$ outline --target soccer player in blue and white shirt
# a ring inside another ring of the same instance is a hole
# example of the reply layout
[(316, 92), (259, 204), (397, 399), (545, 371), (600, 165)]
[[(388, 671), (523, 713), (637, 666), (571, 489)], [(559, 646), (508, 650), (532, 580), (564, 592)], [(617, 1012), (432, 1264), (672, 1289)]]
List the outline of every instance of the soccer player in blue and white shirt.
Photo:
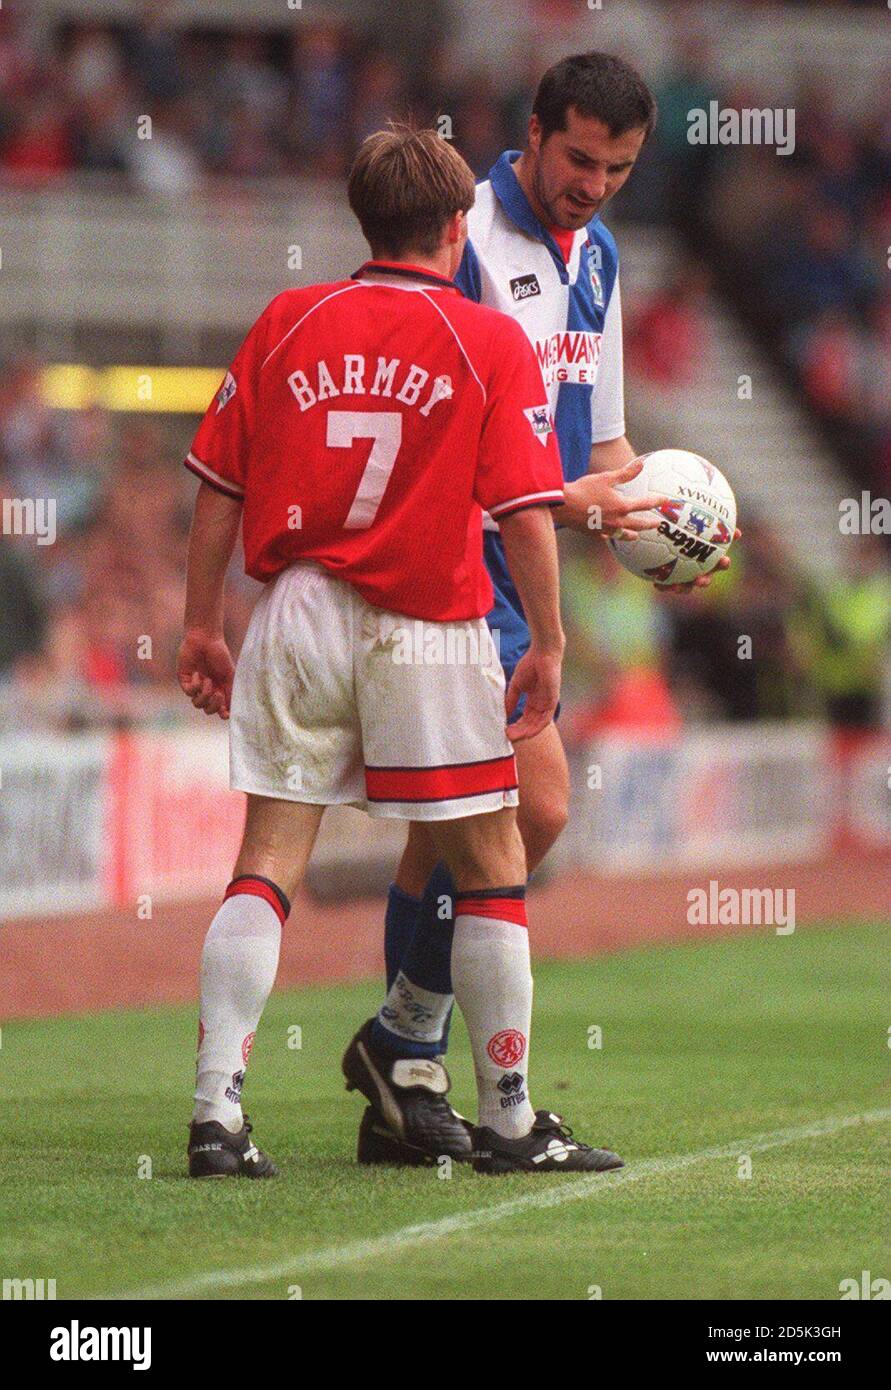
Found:
[[(621, 315), (616, 242), (599, 217), (605, 205), (625, 183), (655, 121), (655, 103), (643, 79), (621, 59), (597, 52), (565, 58), (544, 74), (535, 97), (525, 151), (505, 151), (480, 187), (468, 217), (469, 239), (457, 281), (467, 296), (516, 317), (535, 347), (546, 384), (566, 481), (564, 505), (553, 510), (555, 522), (593, 534), (631, 535), (656, 523), (640, 514), (662, 499), (626, 500), (615, 488), (641, 470), (625, 433)], [(454, 888), (423, 827), (412, 825), (387, 908), (385, 950), (389, 994), (378, 1015), (353, 1041), (370, 1063), (356, 1083), (371, 1102), (361, 1126), (358, 1157), (363, 1161), (423, 1162), (425, 1153), (468, 1157), (470, 1142), (465, 1125), (444, 1100), (449, 1081), (442, 1063), (452, 1002), (450, 905)], [(519, 819), (530, 873), (550, 850), (568, 818), (569, 778), (564, 749), (553, 721), (533, 738), (515, 742), (520, 792)], [(530, 641), (522, 607), (508, 572), (496, 522), (489, 523), (484, 552), (497, 599), (487, 622), (499, 635), (501, 660), (509, 679), (520, 664)], [(502, 1137), (506, 1155), (523, 1147), (524, 1108), (516, 1103), (508, 1067), (490, 1112), (478, 1122)], [(500, 1040), (492, 1038), (489, 1053), (494, 1063)]]

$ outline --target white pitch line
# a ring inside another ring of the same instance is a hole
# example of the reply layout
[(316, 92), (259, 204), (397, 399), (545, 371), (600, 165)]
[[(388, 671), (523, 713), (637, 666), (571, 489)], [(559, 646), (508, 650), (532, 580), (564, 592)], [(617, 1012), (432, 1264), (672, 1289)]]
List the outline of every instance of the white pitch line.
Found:
[[(368, 1260), (392, 1257), (407, 1249), (492, 1224), (522, 1212), (543, 1210), (590, 1197), (601, 1197), (631, 1183), (678, 1172), (697, 1163), (780, 1148), (802, 1140), (832, 1135), (848, 1128), (891, 1120), (891, 1107), (845, 1117), (833, 1117), (686, 1154), (650, 1159), (610, 1174), (588, 1174), (517, 1197), (429, 1222), (404, 1227), (380, 1236), (307, 1252), (271, 1265), (211, 1271), (188, 1279), (105, 1296), (109, 1298), (150, 1300), (181, 1299), (225, 1289), (331, 1271)], [(497, 1177), (481, 1181), (497, 1182)]]

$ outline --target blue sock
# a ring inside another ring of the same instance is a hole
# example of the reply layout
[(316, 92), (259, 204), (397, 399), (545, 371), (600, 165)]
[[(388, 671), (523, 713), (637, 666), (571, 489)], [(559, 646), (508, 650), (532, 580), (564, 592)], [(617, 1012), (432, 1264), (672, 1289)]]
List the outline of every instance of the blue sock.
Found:
[(390, 884), (385, 919), (384, 952), (387, 989), (391, 987), (414, 935), (423, 901), (403, 891), (396, 884)]
[[(417, 972), (427, 976), (427, 960), (437, 982), (427, 986), (444, 994), (452, 994), (451, 957), (455, 923), (454, 908), (456, 889), (452, 876), (444, 862), (436, 866), (427, 884), (422, 898), (418, 924), (410, 943), (408, 963), (401, 967), (410, 979), (418, 979)], [(441, 1055), (447, 1052), (453, 1008), (449, 1007), (444, 1026), (440, 1046)], [(448, 898), (447, 904), (440, 905), (440, 900)]]
[[(397, 974), (401, 974), (419, 993), (407, 1002), (414, 1006), (437, 1006), (436, 997), (452, 996), (451, 969), (455, 889), (451, 875), (444, 864), (439, 864), (431, 875), (420, 903), (395, 887), (391, 888), (387, 916), (388, 927), (396, 893), (402, 899), (398, 911), (407, 918), (409, 902), (413, 906), (414, 918), (413, 931), (407, 936), (401, 956), (393, 961), (391, 948), (386, 949), (388, 989), (392, 990)], [(431, 1042), (412, 1039), (390, 1031), (378, 1016), (373, 1026), (372, 1039), (375, 1047), (396, 1056), (434, 1057), (446, 1051), (452, 1010), (450, 1003), (442, 1017), (440, 1036)], [(392, 937), (394, 948), (398, 933), (394, 931)]]

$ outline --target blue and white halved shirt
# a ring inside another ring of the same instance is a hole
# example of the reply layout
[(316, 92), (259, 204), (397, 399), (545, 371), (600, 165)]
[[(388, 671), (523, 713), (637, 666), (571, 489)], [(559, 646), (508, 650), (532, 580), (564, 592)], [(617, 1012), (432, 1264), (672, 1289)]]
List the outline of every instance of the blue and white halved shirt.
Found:
[(512, 169), (520, 151), (506, 151), (492, 168), (488, 179), (477, 186), (475, 204), (468, 214), (469, 240), (456, 280), (466, 296), (507, 313), (521, 324), (537, 353), (549, 395), (566, 481), (573, 481), (589, 471), (591, 444), (618, 438), (625, 433), (621, 317), (617, 248), (612, 235), (597, 217), (575, 233), (568, 265), (554, 238), (535, 215)]
[[(568, 264), (553, 236), (537, 219), (513, 170), (519, 151), (506, 151), (495, 164), (488, 179), (477, 186), (475, 204), (468, 214), (469, 240), (456, 281), (467, 296), (511, 315), (521, 324), (537, 353), (547, 388), (565, 479), (572, 482), (589, 471), (591, 444), (620, 437), (625, 433), (621, 320), (617, 248), (611, 235), (597, 217), (574, 235)], [(507, 564), (497, 523), (485, 517), (484, 553), (496, 600), (486, 622), (497, 635), (502, 664), (508, 679), (530, 642), (529, 628)], [(519, 717), (526, 699), (522, 697), (514, 718)]]

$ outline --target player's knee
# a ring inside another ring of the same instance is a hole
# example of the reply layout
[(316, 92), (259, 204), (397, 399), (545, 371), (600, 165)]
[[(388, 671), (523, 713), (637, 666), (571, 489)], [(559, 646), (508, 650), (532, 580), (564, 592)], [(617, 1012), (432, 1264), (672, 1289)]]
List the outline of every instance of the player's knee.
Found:
[(520, 827), (524, 842), (530, 871), (543, 859), (565, 829), (569, 816), (568, 797), (558, 790), (524, 807), (521, 800), (520, 815)]
[(490, 834), (470, 841), (462, 846), (458, 859), (458, 870), (455, 876), (462, 887), (498, 887), (523, 883), (527, 876), (524, 845), (515, 821), (505, 824), (496, 824), (493, 817)]
[(396, 877), (396, 883), (403, 891), (417, 897), (422, 895), (433, 871), (441, 857), (426, 828), (411, 823), (406, 844)]

